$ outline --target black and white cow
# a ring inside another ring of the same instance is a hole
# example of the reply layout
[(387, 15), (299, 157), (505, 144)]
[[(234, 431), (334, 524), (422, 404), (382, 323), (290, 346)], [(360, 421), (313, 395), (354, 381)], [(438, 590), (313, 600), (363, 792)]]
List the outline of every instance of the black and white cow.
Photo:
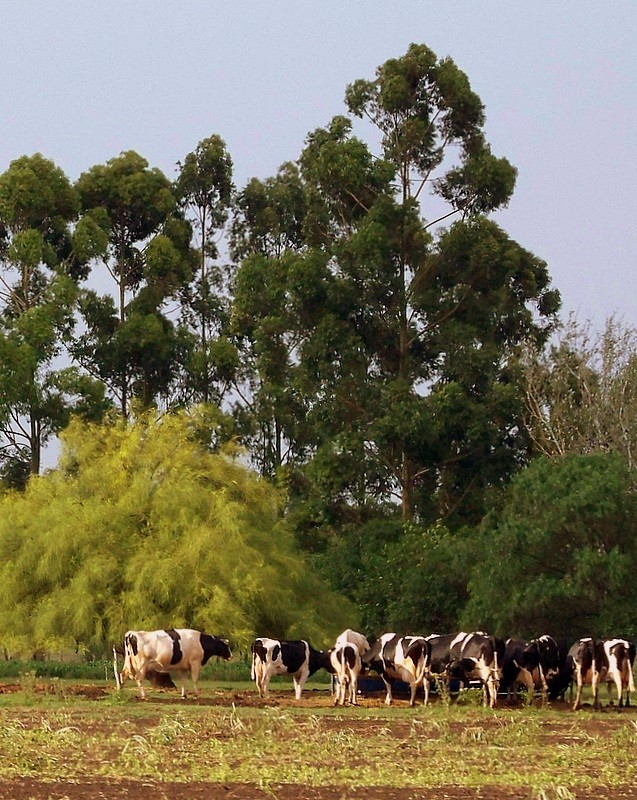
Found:
[(251, 677), (255, 681), (260, 697), (268, 697), (268, 685), (272, 677), (276, 675), (291, 675), (294, 683), (295, 696), (297, 700), (301, 698), (303, 687), (308, 678), (318, 670), (322, 668), (332, 673), (334, 669), (330, 660), (331, 651), (316, 651), (306, 640), (293, 640), (287, 641), (262, 637), (258, 637), (251, 646), (252, 658)]
[(558, 675), (560, 667), (560, 654), (557, 642), (550, 636), (544, 635), (538, 638), (527, 641), (510, 638), (506, 640), (502, 671), (501, 690), (507, 690), (510, 697), (519, 685), (524, 685), (530, 698), (538, 687), (541, 691), (543, 704), (547, 700), (549, 688), (548, 682)]
[[(342, 705), (346, 694), (350, 697), (350, 704), (356, 704), (356, 698), (358, 678), (363, 669), (362, 656), (371, 648), (366, 635), (352, 629), (346, 629), (337, 637), (331, 656), (331, 662), (334, 669), (331, 684), (331, 691), (335, 698), (335, 705), (340, 701)], [(354, 647), (356, 656), (349, 652), (345, 653), (342, 649), (348, 646)]]
[(636, 652), (634, 643), (625, 639), (606, 639), (602, 643), (608, 666), (606, 676), (607, 687), (610, 698), (613, 682), (617, 692), (619, 708), (623, 706), (624, 692), (626, 707), (630, 706), (630, 693), (635, 691), (633, 671), (633, 664)]
[(362, 657), (370, 648), (370, 644), (366, 636), (360, 632), (350, 629), (346, 629), (338, 636), (335, 642), (335, 648), (348, 644), (353, 645), (357, 650)]
[(591, 685), (594, 709), (599, 707), (599, 688), (608, 671), (608, 661), (602, 641), (596, 640), (590, 637), (584, 637), (575, 642), (568, 651), (566, 671), (571, 674), (576, 686), (576, 698), (573, 706), (573, 710), (579, 709), (581, 705), (581, 698), (584, 685)]
[(190, 675), (195, 696), (199, 695), (198, 682), (201, 669), (213, 655), (227, 660), (231, 658), (231, 652), (227, 640), (192, 629), (168, 629), (151, 631), (128, 631), (124, 637), (124, 664), (120, 676), (121, 684), (128, 678), (136, 681), (140, 691), (141, 698), (145, 700), (143, 681), (149, 672), (160, 673), (178, 672), (181, 677), (181, 697), (186, 697), (185, 682), (186, 674)]
[(459, 634), (451, 644), (449, 657), (450, 661), (447, 671), (450, 677), (454, 677), (465, 683), (472, 680), (480, 680), (483, 687), (483, 704), (494, 708), (497, 702), (497, 695), (500, 681), (505, 648), (504, 642), (500, 639), (482, 632), (473, 632), (466, 634)]
[(357, 695), (358, 679), (362, 669), (362, 661), (360, 651), (353, 643), (340, 643), (331, 651), (330, 658), (336, 680), (335, 696), (334, 705), (344, 705), (346, 698), (352, 706), (357, 704)]
[(419, 686), (423, 686), (424, 694), (424, 704), (427, 705), (429, 693), (429, 668), (431, 649), (429, 642), (423, 636), (400, 636), (395, 633), (384, 633), (363, 656), (363, 663), (368, 665), (380, 674), (386, 687), (386, 704), (390, 705), (392, 701), (392, 688), (395, 680), (401, 680), (410, 685), (410, 705), (414, 706), (416, 693)]

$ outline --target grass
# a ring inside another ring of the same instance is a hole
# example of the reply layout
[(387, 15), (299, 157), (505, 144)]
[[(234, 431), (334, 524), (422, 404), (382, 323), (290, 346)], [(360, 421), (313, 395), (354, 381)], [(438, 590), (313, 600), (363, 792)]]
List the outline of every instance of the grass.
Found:
[[(118, 693), (111, 687), (100, 701), (71, 695), (64, 680), (48, 695), (37, 691), (37, 681), (26, 681), (19, 692), (0, 695), (0, 778), (38, 777), (43, 780), (72, 780), (84, 777), (135, 778), (139, 780), (244, 782), (266, 787), (281, 783), (312, 785), (420, 787), (460, 786), (474, 789), (486, 786), (526, 787), (537, 800), (568, 799), (570, 793), (637, 783), (637, 766), (634, 756), (637, 740), (636, 715), (630, 713), (596, 713), (522, 707), (491, 710), (469, 704), (461, 706), (439, 702), (427, 707), (409, 708), (405, 702), (389, 707), (332, 708), (328, 694), (313, 695), (313, 705), (298, 705), (278, 698), (286, 707), (234, 707), (229, 694), (227, 705), (207, 705), (175, 700), (166, 704), (137, 701), (135, 688)], [(205, 682), (202, 695), (221, 690), (228, 682)], [(233, 691), (254, 691), (253, 684), (232, 684)]]

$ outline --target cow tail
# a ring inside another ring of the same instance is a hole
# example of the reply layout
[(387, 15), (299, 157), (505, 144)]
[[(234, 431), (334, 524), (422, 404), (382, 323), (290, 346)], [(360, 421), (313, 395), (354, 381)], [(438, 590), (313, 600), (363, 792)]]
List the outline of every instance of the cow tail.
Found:
[(628, 691), (634, 694), (635, 690), (634, 677), (632, 665), (629, 654), (626, 655), (628, 666)]

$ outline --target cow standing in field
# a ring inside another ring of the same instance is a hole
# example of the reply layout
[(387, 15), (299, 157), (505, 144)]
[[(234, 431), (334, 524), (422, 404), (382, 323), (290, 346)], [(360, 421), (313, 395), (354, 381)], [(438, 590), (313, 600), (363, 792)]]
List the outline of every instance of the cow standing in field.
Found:
[(362, 667), (361, 654), (355, 645), (348, 643), (340, 643), (331, 651), (330, 658), (336, 679), (336, 685), (334, 705), (344, 705), (346, 697), (351, 705), (357, 705), (357, 692), (358, 680)]
[(424, 704), (427, 705), (429, 693), (429, 670), (431, 647), (428, 641), (422, 636), (400, 636), (395, 633), (385, 633), (380, 638), (363, 657), (363, 663), (370, 666), (381, 675), (386, 687), (386, 695), (385, 704), (390, 705), (392, 701), (392, 688), (395, 680), (401, 680), (409, 684), (411, 692), (410, 699), (410, 706), (415, 705), (415, 698), (418, 687), (422, 685), (424, 693)]
[(541, 691), (543, 704), (547, 700), (549, 688), (548, 682), (553, 679), (559, 674), (560, 666), (560, 654), (558, 645), (555, 639), (547, 635), (528, 641), (510, 638), (506, 640), (502, 671), (501, 689), (506, 689), (510, 695), (520, 685), (524, 685), (530, 698), (538, 687)]
[(468, 635), (465, 631), (460, 633), (444, 634), (431, 634), (425, 637), (429, 644), (430, 648), (430, 657), (429, 680), (433, 679), (438, 682), (442, 681), (449, 690), (449, 677), (448, 670), (450, 662), (450, 656), (451, 646), (457, 641), (461, 641), (464, 637)]
[(286, 641), (264, 637), (258, 637), (251, 646), (252, 658), (251, 677), (256, 683), (260, 697), (267, 698), (269, 680), (276, 675), (291, 675), (294, 683), (295, 697), (298, 701), (301, 697), (303, 687), (308, 678), (318, 670), (322, 668), (332, 673), (334, 668), (330, 660), (331, 651), (316, 651), (306, 640), (296, 640)]
[(602, 643), (608, 666), (606, 677), (609, 699), (612, 693), (611, 689), (613, 682), (616, 688), (619, 708), (623, 706), (624, 692), (626, 698), (625, 703), (626, 707), (630, 707), (630, 693), (635, 691), (633, 671), (633, 663), (635, 659), (635, 647), (634, 643), (624, 639), (607, 639)]
[(475, 632), (467, 634), (458, 635), (451, 644), (449, 657), (450, 661), (447, 671), (450, 677), (457, 677), (464, 683), (471, 680), (480, 680), (483, 688), (483, 704), (494, 708), (497, 702), (497, 696), (502, 670), (505, 648), (504, 641), (483, 632)]
[(344, 704), (346, 696), (352, 705), (357, 704), (357, 694), (358, 678), (363, 668), (362, 656), (370, 650), (369, 642), (365, 635), (352, 629), (345, 629), (337, 638), (330, 658), (334, 671), (331, 688), (335, 698), (334, 704)]
[(599, 687), (608, 670), (607, 658), (601, 641), (596, 641), (589, 637), (579, 639), (570, 647), (567, 658), (567, 671), (571, 674), (576, 685), (576, 698), (573, 706), (573, 710), (579, 709), (581, 705), (581, 698), (584, 685), (591, 685), (594, 709), (599, 707)]
[(151, 631), (128, 631), (124, 638), (124, 664), (120, 677), (122, 683), (127, 679), (135, 680), (139, 688), (141, 698), (145, 700), (144, 679), (149, 672), (161, 673), (178, 672), (181, 677), (181, 697), (186, 698), (185, 680), (186, 674), (190, 675), (195, 696), (199, 694), (198, 681), (201, 669), (213, 655), (227, 660), (231, 658), (231, 652), (226, 640), (192, 629), (168, 629)]

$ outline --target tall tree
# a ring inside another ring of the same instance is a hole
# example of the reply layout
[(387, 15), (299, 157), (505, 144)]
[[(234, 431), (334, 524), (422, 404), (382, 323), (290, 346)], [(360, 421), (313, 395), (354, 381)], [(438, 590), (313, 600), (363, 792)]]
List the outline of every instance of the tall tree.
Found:
[(199, 334), (192, 346), (185, 372), (184, 394), (190, 402), (208, 402), (212, 400), (221, 404), (237, 361), (234, 348), (227, 336), (228, 300), (226, 274), (217, 262), (220, 254), (218, 240), (227, 220), (233, 191), (231, 158), (221, 137), (215, 134), (199, 143), (194, 151), (188, 154), (179, 166), (179, 173), (175, 185), (176, 198), (184, 210), (193, 216), (199, 260), (197, 276), (187, 291), (185, 307), (186, 325)]
[(176, 374), (180, 340), (173, 324), (164, 312), (164, 303), (191, 279), (192, 271), (190, 247), (191, 231), (189, 223), (178, 213), (170, 182), (159, 169), (150, 169), (146, 160), (133, 151), (128, 151), (82, 174), (76, 184), (86, 216), (94, 221), (107, 235), (107, 246), (98, 260), (115, 284), (115, 293), (102, 295), (94, 290), (84, 291), (80, 303), (87, 331), (77, 342), (73, 354), (90, 374), (104, 382), (116, 400), (124, 418), (129, 414), (131, 398), (137, 397), (145, 407), (160, 395), (167, 395)]
[[(520, 434), (523, 391), (517, 363), (521, 344), (542, 345), (554, 323), (560, 295), (551, 288), (546, 264), (512, 240), (486, 215), (508, 203), (517, 173), (507, 160), (493, 155), (483, 133), (484, 111), (465, 74), (449, 59), (440, 60), (425, 46), (412, 44), (405, 56), (382, 64), (373, 81), (359, 80), (346, 89), (346, 102), (351, 115), (363, 119), (355, 136), (352, 117), (337, 116), (329, 125), (310, 134), (299, 162), (307, 199), (303, 247), (287, 262), (276, 317), (280, 330), (269, 352), (286, 340), (296, 344), (293, 358), (288, 347), (282, 357), (294, 371), (305, 427), (312, 426), (306, 450), (314, 455), (305, 476), (331, 490), (335, 501), (349, 505), (398, 498), (404, 518), (446, 516), (452, 524), (464, 516), (481, 516), (483, 493), (506, 478), (523, 461), (527, 443)], [(237, 282), (255, 266), (249, 257), (240, 269)], [(259, 280), (253, 280), (252, 299), (256, 308)], [(381, 145), (376, 154), (361, 136)], [(294, 440), (294, 428), (285, 435)]]
[[(303, 223), (306, 213), (306, 193), (297, 165), (287, 163), (282, 166), (274, 177), (265, 180), (251, 179), (236, 198), (231, 236), (231, 255), (241, 263), (232, 285), (233, 299), (230, 329), (240, 348), (242, 368), (237, 374), (236, 391), (242, 402), (236, 404), (235, 415), (242, 438), (248, 445), (254, 461), (264, 475), (273, 475), (283, 464), (301, 458), (307, 443), (303, 432), (305, 411), (299, 390), (295, 383), (299, 338), (294, 313), (289, 303), (288, 282), (293, 279), (299, 254), (305, 246)], [(298, 274), (302, 284), (306, 278)]]
[(40, 470), (42, 448), (67, 422), (72, 409), (95, 416), (103, 410), (103, 397), (98, 385), (72, 368), (62, 366), (58, 358), (69, 342), (74, 323), (74, 308), (77, 296), (77, 283), (86, 273), (86, 262), (102, 249), (105, 242), (100, 230), (90, 219), (76, 221), (80, 199), (62, 170), (39, 154), (17, 158), (0, 177), (0, 462), (5, 479), (12, 485), (23, 485), (28, 474), (37, 474)]

